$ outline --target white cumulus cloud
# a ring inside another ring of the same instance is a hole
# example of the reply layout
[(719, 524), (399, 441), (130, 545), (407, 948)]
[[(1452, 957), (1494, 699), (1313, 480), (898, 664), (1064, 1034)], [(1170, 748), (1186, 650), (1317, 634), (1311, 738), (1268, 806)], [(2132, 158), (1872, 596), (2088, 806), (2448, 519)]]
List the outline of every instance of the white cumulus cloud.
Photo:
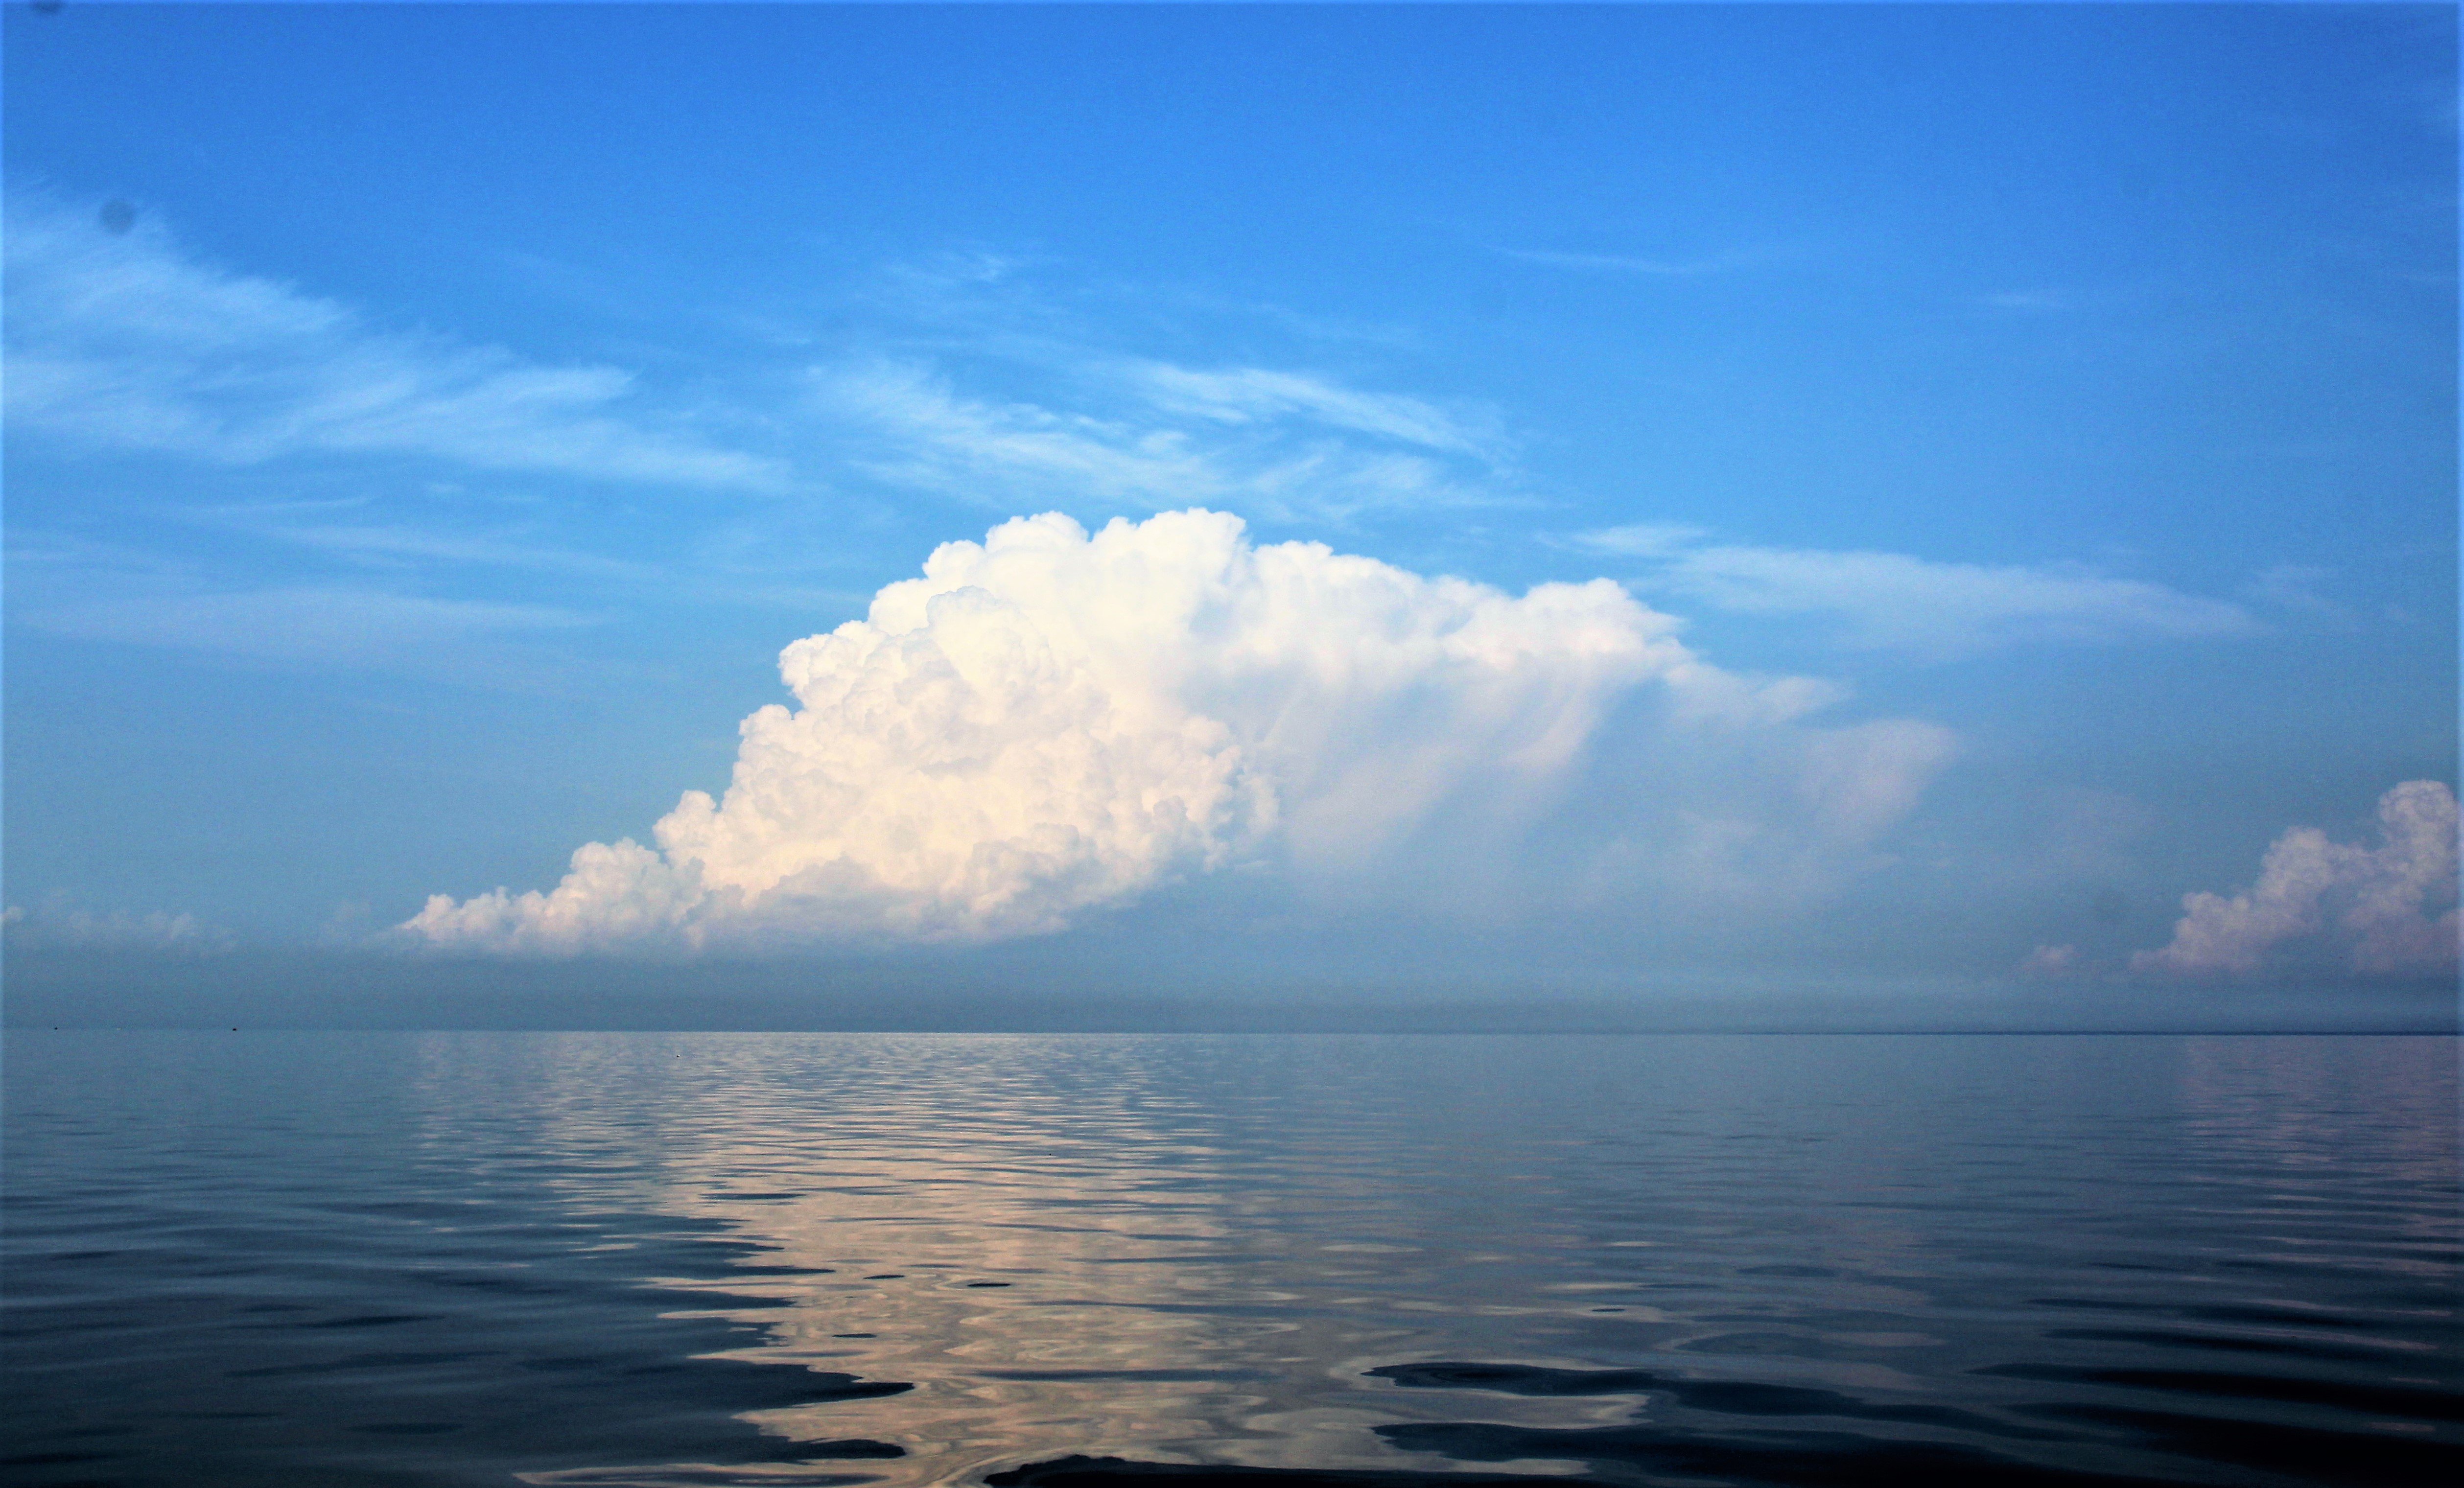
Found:
[(2447, 785), (2431, 779), (2400, 783), (2382, 798), (2378, 809), (2383, 842), (2375, 848), (2335, 842), (2317, 827), (2298, 827), (2281, 834), (2265, 855), (2257, 884), (2230, 899), (2206, 891), (2186, 895), (2170, 945), (2133, 955), (2133, 971), (2188, 974), (2246, 974), (2261, 972), (2280, 945), (2323, 939), (2357, 973), (2387, 975), (2454, 975), (2458, 965), (2457, 802)]
[[(1543, 584), (1519, 597), (1465, 580), (1425, 577), (1313, 543), (1251, 544), (1239, 517), (1195, 509), (1088, 531), (1060, 514), (1017, 519), (934, 552), (922, 576), (880, 590), (867, 619), (787, 646), (780, 668), (797, 705), (766, 707), (745, 720), (733, 782), (720, 799), (693, 790), (654, 827), (653, 843), (585, 844), (553, 890), (434, 898), (403, 928), (434, 946), (561, 953), (616, 948), (981, 940), (1051, 931), (1173, 880), (1248, 863), (1324, 884), (1414, 870), (1431, 851), (1489, 851), (1545, 815), (1588, 816), (1566, 793), (1604, 769), (1617, 777), (1614, 799), (1655, 798), (1663, 839), (1643, 819), (1588, 823), (1609, 849), (1560, 873), (1587, 881), (1676, 832), (1699, 861), (1724, 843), (1805, 853), (1856, 849), (1898, 820), (1951, 749), (1944, 731), (1901, 719), (1825, 730), (1802, 721), (1837, 692), (1803, 678), (1755, 682), (1709, 667), (1676, 638), (1678, 624), (1608, 581)], [(1652, 751), (1673, 739), (1731, 776), (1751, 761), (1743, 802), (1649, 786)]]

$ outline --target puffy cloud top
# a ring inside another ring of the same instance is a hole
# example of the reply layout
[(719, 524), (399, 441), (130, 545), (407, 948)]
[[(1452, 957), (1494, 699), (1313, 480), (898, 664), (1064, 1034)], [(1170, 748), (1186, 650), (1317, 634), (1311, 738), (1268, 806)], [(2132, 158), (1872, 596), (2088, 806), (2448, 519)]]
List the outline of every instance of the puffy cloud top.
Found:
[(2291, 828), (2270, 845), (2255, 886), (2229, 899), (2205, 891), (2188, 895), (2170, 945), (2133, 956), (2133, 970), (2189, 974), (2247, 974), (2261, 971), (2281, 942), (2332, 938), (2353, 971), (2371, 975), (2455, 975), (2458, 964), (2457, 860), (2458, 807), (2453, 794), (2440, 781), (2419, 780), (2401, 783), (2383, 796), (2378, 808), (2383, 843), (2375, 849), (2334, 842), (2317, 827)]
[[(865, 619), (787, 646), (780, 668), (797, 707), (768, 706), (745, 720), (733, 782), (721, 800), (692, 790), (655, 828), (656, 851), (629, 842), (583, 846), (553, 891), (435, 898), (406, 927), (435, 945), (565, 952), (627, 944), (962, 941), (1055, 931), (1090, 908), (1126, 903), (1163, 881), (1244, 861), (1280, 861), (1309, 875), (1356, 875), (1438, 816), (1470, 801), (1491, 818), (1542, 812), (1597, 744), (1610, 712), (1648, 685), (1665, 691), (1664, 729), (1771, 734), (1833, 694), (1801, 678), (1754, 684), (1705, 665), (1675, 638), (1676, 624), (1607, 580), (1539, 585), (1521, 597), (1458, 579), (1429, 578), (1309, 542), (1252, 546), (1238, 517), (1196, 509), (1088, 532), (1060, 514), (1017, 519), (933, 553), (921, 577), (883, 588)], [(1921, 724), (1801, 733), (1787, 755), (1792, 803), (1815, 836), (1860, 841), (1897, 818), (1947, 751), (1947, 737)]]

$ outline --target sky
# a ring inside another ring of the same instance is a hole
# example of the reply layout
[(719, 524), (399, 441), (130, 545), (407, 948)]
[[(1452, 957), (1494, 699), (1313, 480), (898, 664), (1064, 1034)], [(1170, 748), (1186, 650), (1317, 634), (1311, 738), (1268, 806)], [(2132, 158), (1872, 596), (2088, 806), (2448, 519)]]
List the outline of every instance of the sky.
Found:
[(2457, 676), (2456, 12), (2431, 6), (150, 6), (70, 3), (5, 11), (5, 891), (10, 1018), (788, 1022), (1418, 1024), (1776, 1026), (2451, 1026), (2455, 1016)]

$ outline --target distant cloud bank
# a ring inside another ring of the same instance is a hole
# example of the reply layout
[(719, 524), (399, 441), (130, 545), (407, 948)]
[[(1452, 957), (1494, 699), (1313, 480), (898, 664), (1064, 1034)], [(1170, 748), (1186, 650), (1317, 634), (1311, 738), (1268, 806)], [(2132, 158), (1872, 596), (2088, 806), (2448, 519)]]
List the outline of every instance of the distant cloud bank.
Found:
[[(691, 790), (653, 831), (655, 845), (587, 843), (553, 890), (434, 898), (402, 929), (431, 947), (543, 953), (808, 943), (967, 942), (1048, 932), (1177, 879), (1246, 864), (1336, 885), (1408, 874), (1449, 855), (1507, 885), (1518, 837), (1551, 817), (1582, 819), (1581, 851), (1541, 854), (1564, 893), (1612, 897), (1638, 885), (1772, 878), (1743, 865), (1780, 864), (1803, 883), (1845, 863), (1903, 816), (1953, 749), (1944, 730), (1903, 719), (1824, 728), (1804, 721), (1839, 693), (1813, 679), (1749, 680), (1707, 665), (1675, 638), (1677, 624), (1607, 580), (1541, 584), (1521, 597), (1301, 542), (1253, 546), (1239, 517), (1195, 509), (1088, 531), (1060, 514), (1017, 519), (934, 552), (922, 576), (880, 590), (867, 618), (786, 646), (780, 669), (798, 705), (765, 707), (745, 721), (733, 783), (720, 799)], [(1576, 799), (1569, 787), (1605, 776), (1610, 789)]]
[(2269, 970), (2287, 951), (2326, 949), (2354, 972), (2369, 975), (2454, 976), (2458, 969), (2457, 800), (2446, 785), (2429, 779), (2400, 783), (2382, 798), (2378, 809), (2382, 840), (2376, 848), (2336, 843), (2315, 826), (2288, 829), (2266, 851), (2257, 884), (2229, 899), (2206, 891), (2187, 895), (2170, 945), (2133, 956), (2135, 972), (2189, 975), (2248, 974)]
[(25, 950), (111, 950), (180, 954), (213, 954), (230, 949), (233, 939), (224, 929), (202, 922), (193, 914), (158, 911), (140, 913), (124, 909), (99, 912), (78, 907), (62, 896), (52, 896), (29, 908), (13, 904), (0, 909), (0, 936), (10, 948)]

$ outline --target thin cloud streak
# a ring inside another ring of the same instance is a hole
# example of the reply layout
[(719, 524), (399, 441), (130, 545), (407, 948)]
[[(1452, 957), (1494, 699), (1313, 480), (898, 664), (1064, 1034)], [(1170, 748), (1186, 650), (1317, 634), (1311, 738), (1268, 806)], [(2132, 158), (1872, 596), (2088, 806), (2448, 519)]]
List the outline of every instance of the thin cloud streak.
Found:
[(597, 618), (552, 606), (431, 598), (341, 585), (302, 585), (235, 591), (124, 593), (88, 600), (38, 602), (11, 610), (12, 625), (72, 639), (214, 653), (276, 664), (390, 671), (483, 686), (528, 685), (539, 664), (509, 646), (509, 639), (553, 635), (599, 624)]
[[(1134, 397), (1096, 413), (1062, 411), (1034, 403), (970, 398), (929, 363), (878, 359), (815, 369), (809, 381), (821, 409), (850, 424), (869, 444), (852, 461), (876, 478), (995, 509), (1032, 499), (1080, 511), (1149, 513), (1194, 505), (1235, 506), (1270, 520), (1342, 523), (1368, 512), (1505, 504), (1513, 499), (1478, 483), (1495, 474), (1480, 437), (1433, 405), (1415, 399), (1357, 393), (1321, 378), (1254, 369), (1207, 374), (1153, 362), (1131, 364)], [(1379, 435), (1373, 445), (1346, 436)]]
[(868, 471), (895, 483), (926, 487), (995, 506), (1009, 498), (1001, 482), (1022, 480), (1037, 490), (1076, 490), (1106, 503), (1221, 497), (1229, 484), (1211, 463), (1189, 452), (1184, 436), (1169, 431), (1142, 431), (1089, 415), (1058, 413), (1034, 404), (966, 399), (930, 367), (913, 362), (881, 361), (816, 371), (812, 384), (826, 407), (872, 428), (882, 448), (856, 460)]
[(404, 524), (301, 524), (263, 519), (268, 514), (253, 508), (226, 508), (204, 515), (209, 524), (343, 558), (369, 566), (402, 566), (411, 563), (471, 564), (485, 567), (527, 569), (613, 580), (648, 580), (663, 574), (658, 566), (525, 541), (519, 535), (493, 534), (468, 535)]
[(12, 428), (95, 447), (174, 454), (227, 465), (251, 465), (297, 455), (415, 454), (483, 470), (550, 471), (591, 479), (715, 489), (777, 490), (786, 482), (780, 461), (714, 446), (687, 431), (658, 432), (622, 415), (635, 380), (620, 367), (539, 365), (502, 348), (380, 328), (350, 308), (265, 278), (233, 274), (196, 261), (151, 220), (120, 236), (53, 204), (12, 193), (6, 205), (8, 419)]
[(1316, 376), (1251, 367), (1208, 371), (1143, 361), (1128, 367), (1129, 378), (1157, 408), (1228, 423), (1243, 424), (1297, 416), (1328, 426), (1423, 449), (1492, 461), (1502, 458), (1504, 440), (1491, 418), (1475, 429), (1463, 419), (1423, 400), (1400, 395), (1365, 393)]
[(1827, 617), (1840, 624), (1842, 642), (1856, 648), (1903, 652), (1936, 660), (1959, 659), (2012, 646), (2222, 638), (2254, 635), (2265, 628), (2239, 604), (2180, 593), (2162, 584), (2061, 568), (1939, 562), (1890, 552), (1788, 549), (1732, 544), (1698, 545), (1701, 530), (1677, 526), (1610, 528), (1577, 536), (1576, 544), (1592, 551), (1646, 559), (1654, 566), (1643, 586), (1690, 598), (1728, 612), (1752, 615)]

